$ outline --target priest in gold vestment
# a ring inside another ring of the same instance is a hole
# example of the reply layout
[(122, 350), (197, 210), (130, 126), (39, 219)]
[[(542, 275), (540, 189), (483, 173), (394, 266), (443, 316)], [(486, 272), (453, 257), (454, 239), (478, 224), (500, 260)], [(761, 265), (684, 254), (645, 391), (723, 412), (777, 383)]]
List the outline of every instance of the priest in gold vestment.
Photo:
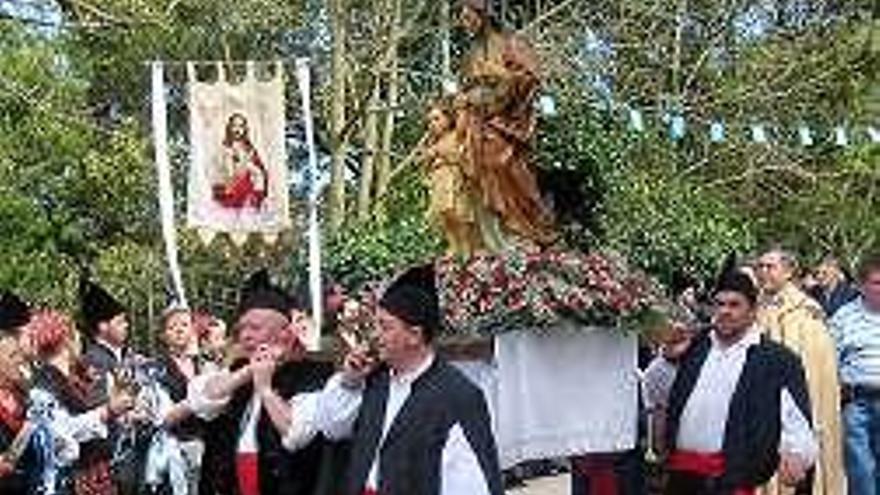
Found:
[[(769, 337), (784, 344), (800, 356), (805, 369), (812, 406), (814, 428), (819, 438), (820, 453), (813, 482), (812, 495), (845, 495), (846, 487), (842, 450), (843, 435), (841, 425), (840, 392), (834, 343), (824, 320), (824, 314), (819, 304), (798, 288), (793, 281), (796, 269), (796, 261), (792, 255), (780, 249), (774, 249), (763, 254), (758, 261), (756, 271), (762, 290), (762, 296), (759, 302), (758, 320), (762, 327), (767, 329)], [(796, 494), (795, 488), (783, 486), (775, 477), (763, 490), (764, 495)]]

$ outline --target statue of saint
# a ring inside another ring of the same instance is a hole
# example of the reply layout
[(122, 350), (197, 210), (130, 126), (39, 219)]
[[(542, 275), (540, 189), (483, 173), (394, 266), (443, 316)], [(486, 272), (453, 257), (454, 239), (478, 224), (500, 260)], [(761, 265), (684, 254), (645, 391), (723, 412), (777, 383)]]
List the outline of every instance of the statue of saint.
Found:
[(462, 86), (455, 99), (457, 130), (462, 139), (463, 170), (474, 191), (477, 221), (484, 246), (491, 251), (499, 251), (510, 246), (545, 246), (553, 243), (558, 237), (552, 212), (543, 202), (530, 161), (531, 143), (536, 127), (535, 101), (539, 88), (537, 57), (529, 43), (521, 37), (503, 30), (498, 19), (491, 10), (488, 0), (464, 0), (461, 16), (462, 26), (475, 37), (473, 46), (462, 64)]

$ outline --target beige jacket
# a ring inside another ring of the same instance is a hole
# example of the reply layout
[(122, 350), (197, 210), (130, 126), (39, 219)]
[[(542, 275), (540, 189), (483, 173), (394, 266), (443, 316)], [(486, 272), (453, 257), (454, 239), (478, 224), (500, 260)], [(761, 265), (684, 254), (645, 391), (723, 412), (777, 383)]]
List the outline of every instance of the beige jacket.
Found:
[[(771, 339), (783, 343), (800, 356), (805, 369), (812, 407), (813, 424), (818, 436), (820, 453), (812, 495), (846, 495), (846, 486), (842, 453), (842, 437), (839, 386), (835, 347), (824, 320), (824, 314), (819, 304), (793, 285), (789, 284), (777, 294), (763, 297), (759, 303), (758, 320), (762, 327), (766, 328)], [(766, 495), (792, 494), (794, 490), (782, 486), (775, 478), (761, 491)]]

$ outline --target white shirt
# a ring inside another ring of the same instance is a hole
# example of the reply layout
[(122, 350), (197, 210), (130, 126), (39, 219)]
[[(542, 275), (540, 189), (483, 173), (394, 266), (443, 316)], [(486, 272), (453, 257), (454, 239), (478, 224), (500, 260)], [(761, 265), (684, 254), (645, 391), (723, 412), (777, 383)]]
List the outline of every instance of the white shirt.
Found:
[[(737, 342), (728, 346), (723, 344), (712, 334), (712, 344), (695, 385), (681, 414), (676, 444), (679, 449), (707, 453), (716, 453), (722, 450), (727, 418), (731, 401), (745, 364), (749, 347), (760, 343), (761, 335), (760, 329), (753, 327)], [(818, 443), (808, 421), (796, 404), (789, 391), (785, 387), (781, 391), (781, 404), (780, 411), (782, 427), (779, 448), (780, 453), (797, 454), (810, 464), (814, 463), (818, 455)], [(659, 356), (649, 366), (646, 372), (646, 400), (650, 407), (665, 406), (676, 374), (676, 366)]]
[[(460, 424), (456, 424), (451, 428), (442, 452), (440, 477), (441, 495), (489, 495), (490, 491), (476, 454), (466, 437)], [(314, 426), (318, 428), (328, 437), (334, 439), (343, 439), (351, 436), (362, 399), (362, 390), (348, 388), (343, 385), (341, 375), (337, 374), (327, 384), (321, 393), (315, 412)], [(382, 436), (373, 459), (365, 488), (376, 489), (379, 484), (379, 451), (391, 426), (410, 395), (412, 383), (433, 364), (434, 356), (430, 355), (427, 359), (411, 372), (392, 375), (389, 384), (389, 392), (383, 421)]]
[(860, 385), (872, 387), (880, 387), (880, 313), (873, 312), (864, 304), (864, 299), (860, 297), (840, 308), (829, 321), (829, 328), (834, 339), (838, 356), (840, 381), (849, 385)]
[[(58, 445), (57, 457), (60, 465), (66, 466), (72, 464), (80, 457), (80, 444), (98, 438), (103, 439), (108, 437), (108, 427), (101, 417), (101, 408), (96, 408), (81, 414), (72, 414), (56, 401), (49, 427)], [(40, 388), (34, 388), (29, 393), (29, 400), (32, 404), (36, 402), (46, 403), (48, 397), (54, 397), (51, 393)]]
[[(293, 451), (303, 447), (311, 441), (319, 430), (313, 426), (316, 407), (320, 393), (298, 393), (288, 400), (292, 410), (292, 420), (287, 432), (282, 437), (282, 444), (289, 450)], [(206, 372), (193, 378), (188, 386), (186, 403), (196, 416), (206, 420), (214, 419), (222, 413), (231, 398), (231, 395), (218, 398), (210, 398), (206, 391), (208, 383), (217, 377), (223, 380), (231, 379), (231, 372), (223, 369)], [(255, 393), (241, 419), (237, 453), (257, 453), (259, 449), (257, 438), (257, 428), (262, 407), (260, 397)]]
[(244, 414), (241, 419), (240, 428), (240, 435), (237, 450), (238, 453), (258, 453), (257, 428), (261, 410), (261, 401), (258, 395), (254, 394)]

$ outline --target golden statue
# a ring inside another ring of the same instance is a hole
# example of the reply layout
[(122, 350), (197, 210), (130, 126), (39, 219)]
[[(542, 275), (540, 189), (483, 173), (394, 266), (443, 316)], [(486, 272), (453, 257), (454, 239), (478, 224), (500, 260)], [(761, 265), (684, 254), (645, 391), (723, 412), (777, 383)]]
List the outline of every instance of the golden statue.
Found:
[(490, 9), (487, 0), (466, 0), (463, 6), (461, 23), (475, 37), (474, 45), (462, 66), (463, 86), (455, 98), (457, 131), (461, 139), (463, 158), (463, 171), (472, 188), (476, 201), (475, 211), (483, 244), (490, 251), (499, 251), (512, 245), (522, 244), (546, 246), (558, 239), (552, 213), (543, 202), (530, 161), (531, 143), (536, 127), (535, 101), (539, 88), (537, 57), (529, 43), (519, 36), (504, 31)]
[(455, 126), (455, 117), (451, 105), (446, 100), (438, 100), (428, 110), (428, 138), (427, 145), (423, 153), (423, 161), (427, 168), (430, 197), (428, 212), (428, 218), (442, 229), (447, 241), (449, 253), (470, 255), (483, 247), (480, 237), (472, 191), (463, 171), (464, 146)]

